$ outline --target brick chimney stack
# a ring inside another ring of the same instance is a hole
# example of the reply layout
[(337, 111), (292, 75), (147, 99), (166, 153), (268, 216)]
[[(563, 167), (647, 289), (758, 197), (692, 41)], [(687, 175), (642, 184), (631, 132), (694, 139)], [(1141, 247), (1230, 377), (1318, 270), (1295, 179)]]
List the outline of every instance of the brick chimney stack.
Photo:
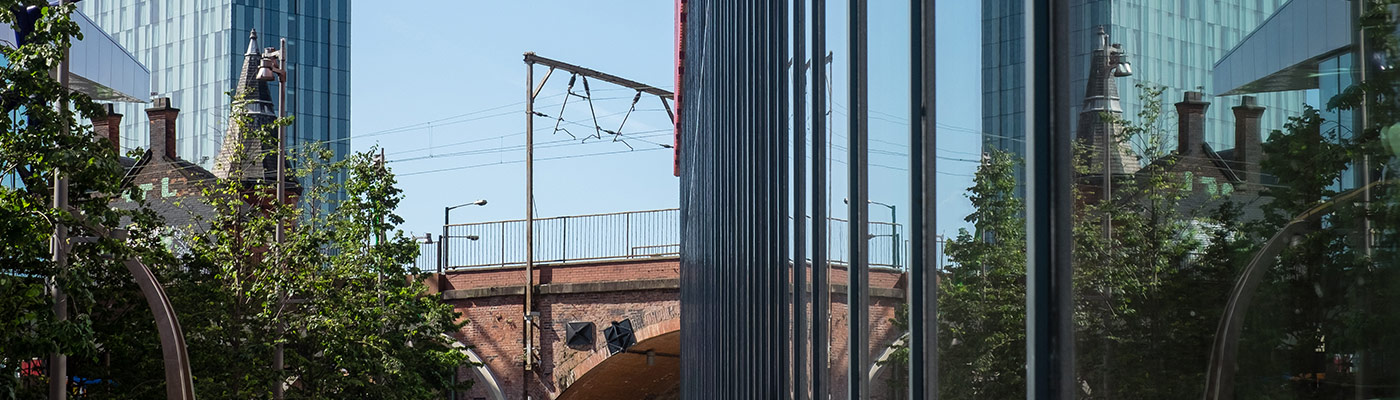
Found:
[(1232, 108), (1235, 118), (1235, 140), (1234, 161), (1239, 171), (1244, 175), (1243, 179), (1250, 184), (1259, 184), (1261, 171), (1259, 164), (1262, 158), (1262, 153), (1260, 119), (1266, 108), (1258, 105), (1255, 96), (1243, 96), (1239, 105)]
[(1204, 101), (1202, 92), (1194, 91), (1185, 92), (1183, 101), (1175, 104), (1178, 115), (1178, 154), (1184, 156), (1203, 156), (1205, 113), (1211, 103)]
[(121, 146), (120, 125), (123, 115), (115, 112), (115, 107), (111, 104), (103, 104), (102, 106), (106, 115), (95, 117), (92, 121), (93, 125), (94, 135), (100, 138), (106, 138), (117, 152), (121, 154)]
[(179, 110), (170, 106), (170, 98), (162, 97), (153, 99), (152, 107), (146, 109), (150, 123), (150, 148), (154, 154), (162, 154), (169, 159), (175, 159), (177, 147), (176, 136), (176, 120)]

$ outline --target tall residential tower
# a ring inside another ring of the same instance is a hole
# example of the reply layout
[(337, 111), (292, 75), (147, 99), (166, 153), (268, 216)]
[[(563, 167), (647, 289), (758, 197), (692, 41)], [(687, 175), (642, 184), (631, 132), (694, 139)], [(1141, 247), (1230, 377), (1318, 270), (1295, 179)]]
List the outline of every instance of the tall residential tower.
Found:
[[(296, 116), (294, 125), (288, 128), (289, 147), (295, 148), (313, 141), (324, 141), (342, 159), (350, 150), (350, 0), (214, 0), (195, 2), (180, 0), (115, 0), (79, 2), (80, 9), (151, 70), (151, 93), (171, 98), (172, 106), (184, 110), (176, 126), (182, 138), (178, 151), (180, 157), (212, 170), (227, 131), (231, 104), (229, 94), (238, 82), (251, 30), (256, 29), (264, 46), (276, 46), (280, 38), (287, 39), (289, 85), (287, 90), (288, 114)], [(137, 132), (147, 121), (140, 104), (117, 104), (117, 112), (130, 116), (123, 123), (122, 132)], [(149, 146), (143, 134), (124, 137), (123, 149)], [(278, 91), (277, 82), (270, 82), (272, 93)]]

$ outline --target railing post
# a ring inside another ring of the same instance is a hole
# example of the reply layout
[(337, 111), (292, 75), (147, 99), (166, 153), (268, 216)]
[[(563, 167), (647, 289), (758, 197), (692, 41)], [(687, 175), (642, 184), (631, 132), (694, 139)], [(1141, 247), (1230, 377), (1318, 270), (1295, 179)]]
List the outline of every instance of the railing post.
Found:
[(568, 224), (569, 216), (562, 216), (562, 226), (561, 253), (560, 262), (564, 262), (568, 259), (567, 255), (568, 231)]
[(499, 259), (502, 267), (506, 266), (506, 250), (508, 239), (506, 236), (506, 222), (499, 223), (500, 227), (500, 246)]
[(625, 233), (624, 246), (627, 252), (628, 258), (635, 256), (633, 248), (630, 243), (631, 221), (631, 213), (627, 213), (625, 219), (625, 224), (624, 229)]

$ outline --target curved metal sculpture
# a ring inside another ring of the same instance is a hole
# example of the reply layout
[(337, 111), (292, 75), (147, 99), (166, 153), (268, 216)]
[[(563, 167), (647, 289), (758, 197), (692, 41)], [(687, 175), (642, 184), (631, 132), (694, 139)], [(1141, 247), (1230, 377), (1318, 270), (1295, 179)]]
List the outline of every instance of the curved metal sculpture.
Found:
[(133, 259), (125, 262), (125, 265), (142, 291), (154, 316), (161, 342), (167, 384), (167, 398), (173, 400), (195, 400), (189, 360), (182, 330), (175, 312), (163, 288), (149, 269), (139, 261)]
[(1290, 243), (1292, 238), (1309, 230), (1321, 217), (1338, 204), (1343, 204), (1379, 185), (1392, 184), (1394, 180), (1374, 182), (1363, 187), (1344, 192), (1298, 215), (1273, 235), (1255, 255), (1241, 273), (1235, 284), (1220, 320), (1212, 346), (1204, 399), (1208, 400), (1233, 399), (1233, 380), (1237, 363), (1238, 342), (1245, 315), (1251, 305), (1252, 299), (1267, 270), (1276, 258)]
[[(177, 315), (164, 289), (150, 269), (135, 258), (123, 262), (140, 288), (154, 316), (160, 340), (167, 384), (167, 400), (195, 400), (189, 359), (182, 329), (179, 323)], [(90, 223), (76, 209), (68, 209), (83, 226), (106, 238), (122, 239), (127, 236), (124, 230), (111, 230)]]
[(492, 400), (505, 400), (506, 398), (499, 382), (491, 371), (486, 365), (483, 359), (466, 344), (455, 338), (444, 334), (443, 337), (447, 340), (451, 342), (451, 346), (464, 354), (468, 356), (468, 360), (473, 364), (472, 369), (480, 380), (477, 383), (483, 384), (487, 393)]

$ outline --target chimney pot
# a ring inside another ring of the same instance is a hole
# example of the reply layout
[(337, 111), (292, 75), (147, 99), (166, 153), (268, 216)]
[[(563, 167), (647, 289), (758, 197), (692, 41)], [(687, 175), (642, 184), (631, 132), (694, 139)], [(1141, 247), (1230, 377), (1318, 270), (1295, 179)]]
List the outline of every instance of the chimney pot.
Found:
[(1234, 160), (1235, 166), (1241, 173), (1246, 183), (1253, 184), (1259, 183), (1261, 170), (1259, 164), (1262, 158), (1262, 150), (1260, 124), (1260, 119), (1266, 108), (1258, 105), (1257, 100), (1254, 96), (1243, 96), (1239, 105), (1232, 108), (1235, 116), (1235, 139)]
[(150, 148), (154, 154), (163, 155), (168, 159), (174, 159), (178, 158), (176, 154), (177, 147), (176, 136), (176, 121), (179, 110), (170, 106), (170, 100), (167, 96), (153, 99), (151, 107), (146, 109), (150, 123)]
[(1211, 103), (1203, 101), (1203, 93), (1198, 91), (1187, 91), (1183, 97), (1183, 101), (1176, 103), (1179, 130), (1178, 135), (1178, 154), (1185, 156), (1195, 156), (1203, 153), (1205, 117), (1205, 113)]
[(120, 154), (121, 148), (120, 123), (123, 115), (116, 112), (113, 104), (102, 104), (104, 113), (92, 119), (93, 127), (93, 134), (97, 137), (107, 139), (116, 152)]

